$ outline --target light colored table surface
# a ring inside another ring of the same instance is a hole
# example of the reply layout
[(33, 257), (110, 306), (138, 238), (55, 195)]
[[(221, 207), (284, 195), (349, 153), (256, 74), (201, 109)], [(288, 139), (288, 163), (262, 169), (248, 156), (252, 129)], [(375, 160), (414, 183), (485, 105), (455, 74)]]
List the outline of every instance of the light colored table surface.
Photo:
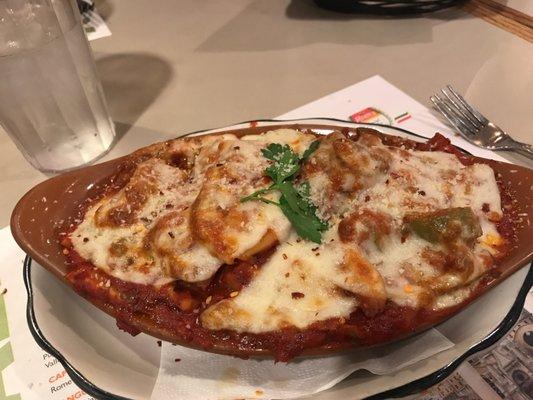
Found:
[[(99, 5), (113, 35), (92, 43), (112, 116), (122, 137), (107, 159), (151, 142), (190, 131), (226, 125), (243, 120), (273, 117), (376, 74), (380, 75), (422, 103), (428, 104), (428, 96), (450, 82), (488, 116), (519, 140), (533, 143), (533, 72), (533, 45), (460, 10), (450, 10), (416, 19), (386, 19), (347, 16), (318, 9), (308, 0), (265, 1), (261, 0), (212, 0), (200, 2), (193, 0), (107, 0)], [(8, 224), (10, 213), (16, 202), (27, 190), (47, 177), (30, 167), (0, 127), (0, 227)], [(519, 156), (509, 156), (513, 161), (532, 167), (532, 163)]]

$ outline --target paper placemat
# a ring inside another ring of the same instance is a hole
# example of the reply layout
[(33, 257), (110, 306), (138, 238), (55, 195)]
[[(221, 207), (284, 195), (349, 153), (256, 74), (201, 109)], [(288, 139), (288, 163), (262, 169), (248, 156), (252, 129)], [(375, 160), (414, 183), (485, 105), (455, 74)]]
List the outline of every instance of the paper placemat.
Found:
[(22, 277), (22, 267), (25, 255), (13, 239), (8, 226), (0, 230), (0, 281), (0, 343), (0, 368), (2, 372), (0, 382), (0, 400), (94, 400), (73, 383), (58, 360), (42, 350), (35, 342), (28, 328), (26, 320), (26, 302), (27, 296)]
[(421, 104), (379, 76), (375, 76), (319, 99), (280, 116), (278, 118), (287, 119), (321, 117), (328, 117), (359, 122), (381, 123), (405, 129), (430, 139), (437, 131), (449, 138), (454, 144), (478, 156), (501, 161), (508, 161), (492, 151), (482, 149), (469, 143), (456, 134), (437, 117), (437, 113)]

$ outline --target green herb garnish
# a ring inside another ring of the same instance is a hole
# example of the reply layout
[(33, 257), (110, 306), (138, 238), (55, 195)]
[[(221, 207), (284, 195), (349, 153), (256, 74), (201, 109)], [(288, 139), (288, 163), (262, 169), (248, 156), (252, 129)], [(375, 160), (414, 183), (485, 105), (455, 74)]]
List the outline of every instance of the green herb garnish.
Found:
[[(263, 156), (274, 162), (263, 172), (274, 181), (269, 187), (257, 191), (248, 196), (241, 198), (241, 202), (256, 200), (279, 206), (300, 237), (317, 243), (321, 243), (322, 232), (328, 229), (328, 224), (316, 215), (317, 208), (310, 199), (310, 186), (308, 182), (304, 182), (295, 187), (294, 179), (304, 161), (308, 159), (319, 146), (319, 141), (314, 141), (304, 153), (301, 158), (295, 153), (289, 145), (282, 145), (277, 143), (269, 144), (262, 152)], [(262, 196), (264, 194), (275, 190), (279, 191), (281, 195), (278, 203)]]

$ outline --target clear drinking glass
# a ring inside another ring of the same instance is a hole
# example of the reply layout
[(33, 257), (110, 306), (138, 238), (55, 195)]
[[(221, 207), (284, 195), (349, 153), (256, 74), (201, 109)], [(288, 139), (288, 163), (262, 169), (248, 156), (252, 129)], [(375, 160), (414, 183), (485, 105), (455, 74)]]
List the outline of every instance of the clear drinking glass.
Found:
[(91, 162), (104, 154), (111, 147), (115, 135), (113, 122), (109, 116), (101, 84), (97, 76), (94, 60), (84, 32), (76, 2), (68, 0), (0, 0), (0, 123), (32, 165), (42, 171), (56, 172), (74, 168)]

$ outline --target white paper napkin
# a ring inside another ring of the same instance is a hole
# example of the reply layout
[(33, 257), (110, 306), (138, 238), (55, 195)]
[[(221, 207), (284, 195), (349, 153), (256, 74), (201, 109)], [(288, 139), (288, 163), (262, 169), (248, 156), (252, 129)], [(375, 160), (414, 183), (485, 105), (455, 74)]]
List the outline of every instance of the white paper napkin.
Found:
[(375, 374), (387, 374), (406, 367), (454, 345), (436, 330), (432, 329), (424, 334), (396, 343), (374, 349), (364, 349), (353, 351), (346, 355), (304, 359), (286, 363), (275, 363), (271, 360), (243, 360), (229, 356), (219, 355), (172, 345), (168, 343), (163, 344), (159, 375), (151, 399), (180, 400), (196, 399), (201, 400), (266, 399), (285, 399), (301, 397), (327, 389), (339, 382), (356, 370), (363, 369)]
[[(414, 338), (373, 350), (361, 350), (348, 355), (309, 359), (287, 364), (281, 363), (274, 364), (272, 360), (244, 360), (189, 349), (164, 343), (163, 347), (159, 374), (152, 396), (152, 400), (210, 400), (246, 398), (279, 399), (300, 397), (318, 392), (331, 387), (358, 369), (364, 369), (376, 374), (388, 374), (431, 356), (454, 345), (436, 330), (432, 329)], [(332, 117), (346, 120), (353, 114), (370, 107), (381, 110), (388, 115), (392, 123), (429, 138), (438, 131), (455, 140), (460, 139), (453, 136), (450, 130), (431, 114), (429, 110), (380, 77), (375, 76), (278, 117), (284, 119), (323, 117)], [(497, 157), (494, 153), (479, 149), (479, 155)]]

